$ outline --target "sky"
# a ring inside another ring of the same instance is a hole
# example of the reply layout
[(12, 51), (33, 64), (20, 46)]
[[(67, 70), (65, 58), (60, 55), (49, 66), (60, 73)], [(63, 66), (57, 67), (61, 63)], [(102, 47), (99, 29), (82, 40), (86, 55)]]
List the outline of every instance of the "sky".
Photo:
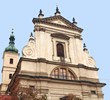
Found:
[[(99, 68), (98, 74), (99, 76), (100, 82), (108, 84), (103, 88), (104, 98), (104, 100), (109, 100), (110, 88), (110, 64), (109, 66), (110, 58), (110, 45), (109, 47), (110, 39), (110, 12), (110, 0), (0, 0), (0, 49), (0, 70), (2, 70), (3, 61), (2, 57), (5, 49), (8, 45), (9, 41), (9, 37), (12, 31), (12, 26), (14, 29), (14, 34), (16, 39), (15, 42), (15, 47), (19, 50), (20, 56), (21, 58), (22, 54), (22, 50), (25, 45), (27, 45), (27, 43), (29, 39), (30, 33), (33, 32), (34, 26), (33, 22), (32, 24), (32, 19), (38, 17), (39, 11), (41, 8), (45, 18), (46, 17), (54, 16), (55, 11), (57, 3), (62, 16), (71, 22), (72, 22), (73, 16), (78, 24), (77, 25), (83, 29), (84, 29), (82, 33), (83, 43), (86, 43), (87, 48), (91, 56), (95, 59), (96, 63), (96, 67)], [(0, 84), (2, 75), (0, 72)]]

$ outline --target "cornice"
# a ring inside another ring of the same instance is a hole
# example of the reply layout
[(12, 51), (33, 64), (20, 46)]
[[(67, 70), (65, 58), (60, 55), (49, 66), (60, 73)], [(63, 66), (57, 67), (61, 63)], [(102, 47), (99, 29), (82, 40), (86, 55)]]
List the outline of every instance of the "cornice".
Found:
[(74, 38), (78, 39), (83, 40), (81, 36), (82, 35), (74, 35)]
[[(36, 23), (40, 23), (50, 25), (57, 27), (59, 27), (73, 30), (77, 31), (81, 33), (81, 32), (84, 30), (74, 25), (72, 25), (74, 24), (70, 22), (61, 16), (52, 16), (54, 17), (42, 18), (44, 19), (37, 18), (33, 18), (32, 22), (35, 24)], [(49, 21), (58, 20), (60, 19), (65, 23), (69, 26), (67, 26), (54, 23), (52, 23)]]
[[(13, 79), (16, 80), (16, 78), (21, 79), (19, 78), (23, 78), (27, 79), (32, 78), (36, 80), (45, 81), (43, 80), (51, 82), (62, 83), (63, 82), (64, 83), (71, 84), (75, 84), (79, 85), (77, 84), (82, 85), (87, 85), (91, 86), (92, 85), (93, 86), (102, 87), (106, 85), (105, 83), (94, 82), (81, 80), (69, 80), (65, 79), (67, 80), (63, 79), (59, 79), (45, 76), (34, 76), (21, 74), (17, 74), (19, 75), (15, 75), (17, 76)], [(15, 82), (14, 80), (12, 83), (13, 84), (8, 85), (7, 93), (9, 90), (10, 92), (10, 90), (13, 86)]]
[(21, 56), (20, 61), (24, 61), (37, 62), (41, 62), (49, 64), (59, 65), (62, 66), (66, 66), (78, 68), (83, 68), (89, 70), (93, 70), (98, 71), (99, 69), (100, 68), (95, 68), (86, 66), (82, 64), (80, 64), (76, 65), (65, 62), (66, 63), (61, 62), (57, 62), (46, 60), (45, 58), (41, 58), (35, 59), (25, 58), (22, 57)]
[(55, 80), (59, 80), (71, 82), (75, 82), (82, 83), (80, 82), (85, 83), (86, 82), (87, 83), (96, 84), (97, 86), (101, 85), (102, 86), (107, 85), (105, 83), (93, 82), (89, 81), (77, 80), (69, 80), (55, 79), (50, 77), (40, 76), (35, 76), (23, 75), (18, 74), (20, 70), (21, 65), (20, 65), (22, 61), (38, 62), (41, 62), (51, 64), (63, 66), (66, 66), (78, 68), (83, 68), (89, 70), (93, 70), (98, 71), (99, 69), (98, 68), (94, 68), (90, 67), (80, 64), (77, 65), (65, 63), (59, 62), (49, 61), (45, 59), (42, 58), (36, 59), (25, 58), (21, 57), (19, 61), (15, 72), (12, 78), (12, 79), (9, 84), (8, 87), (7, 91), (10, 91), (10, 89), (14, 84), (15, 81), (18, 76), (20, 76), (24, 77), (25, 76), (25, 77), (38, 78), (43, 78)]
[(34, 28), (34, 32), (37, 31), (41, 31), (45, 32), (46, 30), (47, 29), (40, 27), (42, 26), (35, 25)]
[(63, 39), (68, 40), (71, 38), (61, 33), (54, 33), (50, 35), (53, 37)]
[[(26, 76), (28, 79), (28, 77), (33, 78), (38, 78), (38, 80), (45, 80), (58, 82), (60, 81), (61, 83), (61, 81), (66, 82), (72, 82), (80, 84), (84, 85), (82, 84), (86, 85), (84, 84), (88, 85), (92, 85), (101, 86), (102, 87), (106, 85), (105, 83), (95, 82), (88, 81), (84, 80), (69, 80), (65, 79), (67, 80), (63, 79), (59, 79), (46, 76), (34, 76), (21, 74), (18, 74), (17, 77), (25, 77), (26, 80)], [(49, 79), (50, 80), (48, 80), (48, 79)]]

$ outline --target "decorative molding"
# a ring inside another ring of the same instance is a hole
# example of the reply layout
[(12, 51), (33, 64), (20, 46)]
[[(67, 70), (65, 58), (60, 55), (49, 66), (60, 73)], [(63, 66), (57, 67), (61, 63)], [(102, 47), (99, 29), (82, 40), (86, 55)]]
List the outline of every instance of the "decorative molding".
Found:
[(80, 81), (80, 84), (84, 84), (86, 83), (89, 84), (87, 83), (95, 85), (96, 86), (97, 85), (98, 86), (102, 85), (100, 86), (105, 86), (107, 84), (103, 83), (95, 82), (88, 81), (78, 80), (74, 80), (60, 79), (54, 78), (46, 76), (37, 76), (25, 75), (19, 74), (16, 76), (20, 77), (18, 76), (24, 77), (37, 78), (43, 78), (53, 80), (58, 80), (62, 81), (73, 82), (77, 83), (78, 82), (79, 83)]
[(29, 46), (25, 46), (22, 51), (22, 55), (25, 56), (31, 56), (31, 57), (35, 55), (35, 53), (34, 49), (33, 49)]
[(84, 77), (79, 77), (79, 80), (83, 80), (95, 82), (99, 82), (99, 79), (92, 78)]
[[(79, 85), (77, 84), (82, 85), (80, 84), (84, 85), (88, 84), (86, 85), (93, 85), (99, 87), (97, 86), (102, 87), (106, 85), (105, 83), (93, 82), (89, 81), (77, 80), (71, 80), (59, 79), (46, 76), (34, 76), (28, 75), (24, 74), (26, 75), (20, 74), (14, 74), (14, 76), (8, 86), (7, 92), (10, 91), (15, 82), (15, 80), (21, 78), (22, 77), (23, 79), (23, 76), (26, 80), (26, 78), (30, 79), (28, 78), (34, 78), (35, 79), (36, 77), (36, 80), (45, 80), (46, 82), (46, 80), (50, 82), (52, 81), (53, 83), (53, 81), (58, 82), (62, 83), (60, 82), (71, 83), (71, 81), (73, 85), (73, 83)], [(19, 69), (18, 68), (18, 70), (19, 70)]]
[(87, 60), (87, 65), (90, 66), (95, 66), (95, 61), (90, 55)]
[[(74, 24), (70, 22), (61, 16), (60, 15), (58, 16), (54, 16), (46, 18), (41, 19), (37, 18), (33, 18), (32, 22), (35, 24), (36, 23), (40, 23), (47, 24), (59, 27), (70, 29), (77, 31), (81, 33), (81, 32), (84, 30), (74, 25), (72, 25)], [(69, 26), (67, 26), (58, 24), (50, 22), (56, 20), (60, 20), (66, 24)]]
[(75, 38), (82, 40), (83, 40), (81, 36), (82, 35), (74, 35), (74, 39)]
[(46, 58), (41, 58), (35, 59), (25, 58), (21, 57), (20, 60), (21, 61), (25, 61), (38, 62), (44, 62), (50, 64), (58, 65), (62, 66), (66, 66), (80, 68), (84, 68), (85, 69), (98, 71), (99, 69), (100, 68), (95, 68), (86, 66), (82, 64), (80, 64), (76, 65), (65, 62), (66, 63), (58, 62), (51, 61), (44, 59)]
[(71, 38), (63, 34), (59, 33), (54, 33), (50, 35), (53, 37), (63, 39), (68, 40)]
[(34, 33), (36, 31), (41, 31), (45, 32), (47, 30), (41, 27), (42, 26), (35, 25), (34, 29)]

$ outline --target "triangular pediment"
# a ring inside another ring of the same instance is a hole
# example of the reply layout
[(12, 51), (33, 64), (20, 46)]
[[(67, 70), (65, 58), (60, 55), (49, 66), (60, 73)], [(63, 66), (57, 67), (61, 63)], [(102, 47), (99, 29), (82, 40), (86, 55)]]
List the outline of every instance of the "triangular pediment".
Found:
[(56, 24), (67, 26), (72, 27), (73, 25), (71, 22), (67, 20), (63, 17), (59, 15), (60, 16), (54, 16), (46, 18), (44, 18), (44, 20), (51, 23)]
[(73, 30), (80, 32), (81, 32), (84, 30), (80, 28), (75, 25), (74, 24), (63, 17), (59, 15), (57, 16), (53, 16), (45, 18), (33, 18), (32, 22), (33, 20), (33, 23), (43, 23), (44, 25), (44, 23), (49, 25), (53, 25), (53, 26), (65, 28)]
[(66, 24), (60, 20), (54, 20), (56, 21), (51, 21), (51, 23), (53, 23), (66, 26), (68, 25)]

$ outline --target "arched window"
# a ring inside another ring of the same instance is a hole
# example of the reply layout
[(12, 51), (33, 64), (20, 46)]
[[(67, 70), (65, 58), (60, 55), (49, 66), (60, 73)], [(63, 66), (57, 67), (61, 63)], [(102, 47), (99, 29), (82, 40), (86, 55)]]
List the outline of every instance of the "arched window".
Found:
[(70, 69), (66, 68), (61, 68), (63, 67), (59, 68), (61, 67), (57, 68), (56, 69), (52, 71), (51, 76), (53, 78), (66, 79), (71, 80), (75, 80), (75, 76)]
[(60, 43), (58, 43), (57, 46), (57, 56), (60, 57), (64, 57), (64, 48), (62, 44)]
[(75, 78), (70, 70), (69, 72), (68, 70), (68, 79), (70, 80), (74, 80)]

